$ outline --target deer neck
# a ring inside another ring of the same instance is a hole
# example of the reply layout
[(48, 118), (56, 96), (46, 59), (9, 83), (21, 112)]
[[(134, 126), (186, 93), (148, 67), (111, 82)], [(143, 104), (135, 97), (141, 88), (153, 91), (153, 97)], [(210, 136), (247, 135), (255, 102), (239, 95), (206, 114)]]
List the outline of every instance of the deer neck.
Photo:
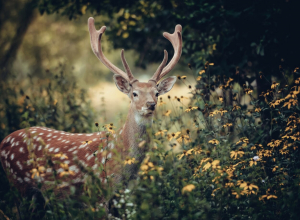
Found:
[(139, 147), (139, 144), (143, 141), (149, 142), (150, 138), (148, 132), (147, 134), (147, 130), (151, 128), (153, 120), (153, 116), (144, 117), (142, 116), (131, 108), (129, 111), (123, 130), (122, 134), (122, 138), (124, 142), (124, 145), (129, 149), (130, 153), (133, 157), (139, 155), (134, 155), (134, 152), (138, 149), (143, 149), (143, 147)]
[(145, 157), (145, 155), (149, 148), (150, 138), (148, 130), (152, 127), (153, 116), (143, 117), (136, 112), (131, 108), (129, 111), (127, 118), (121, 134), (124, 146), (126, 150), (124, 157), (135, 158), (136, 162), (135, 164), (125, 167), (125, 171), (126, 179), (128, 180), (132, 179), (136, 179), (138, 170), (141, 163)]

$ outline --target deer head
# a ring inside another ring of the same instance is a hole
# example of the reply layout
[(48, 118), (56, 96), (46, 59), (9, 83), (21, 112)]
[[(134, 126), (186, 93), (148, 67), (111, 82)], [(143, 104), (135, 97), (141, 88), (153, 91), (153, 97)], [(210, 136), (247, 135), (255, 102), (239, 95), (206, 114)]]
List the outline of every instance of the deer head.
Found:
[(168, 58), (168, 54), (166, 50), (164, 50), (164, 57), (162, 62), (154, 74), (149, 80), (148, 82), (139, 82), (133, 75), (125, 58), (123, 48), (121, 51), (121, 58), (125, 71), (123, 71), (111, 63), (103, 54), (101, 46), (101, 38), (107, 27), (103, 26), (97, 31), (94, 24), (94, 18), (90, 17), (88, 20), (88, 24), (92, 49), (94, 53), (103, 64), (114, 73), (114, 80), (118, 89), (129, 97), (131, 101), (131, 107), (130, 111), (134, 113), (136, 122), (139, 123), (149, 121), (146, 119), (152, 118), (159, 95), (162, 95), (171, 90), (177, 78), (174, 76), (169, 77), (159, 82), (164, 76), (172, 70), (180, 58), (182, 51), (182, 38), (181, 33), (182, 29), (181, 25), (176, 25), (175, 30), (173, 34), (167, 33), (163, 33), (163, 36), (169, 40), (172, 44), (175, 52), (173, 57), (167, 66), (166, 65)]

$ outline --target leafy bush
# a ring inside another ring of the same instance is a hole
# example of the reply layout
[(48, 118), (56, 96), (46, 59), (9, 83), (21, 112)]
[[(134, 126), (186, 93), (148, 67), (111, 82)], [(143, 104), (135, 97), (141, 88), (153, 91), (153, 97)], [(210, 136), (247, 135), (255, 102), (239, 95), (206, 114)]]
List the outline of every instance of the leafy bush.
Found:
[[(120, 215), (130, 219), (297, 219), (299, 214), (299, 148), (299, 110), (297, 97), (300, 92), (299, 82), (300, 78), (290, 79), (291, 84), (273, 82), (267, 91), (254, 97), (254, 91), (246, 86), (242, 88), (230, 78), (224, 78), (220, 76), (210, 76), (208, 64), (207, 69), (201, 71), (195, 88), (189, 86), (189, 82), (185, 77), (178, 77), (190, 87), (192, 96), (189, 106), (185, 106), (182, 101), (183, 97), (170, 97), (166, 100), (159, 100), (162, 106), (159, 115), (155, 121), (155, 128), (153, 132), (155, 144), (147, 159), (143, 162), (140, 171), (140, 179), (132, 189), (131, 197), (126, 193), (115, 203), (119, 210)], [(172, 103), (173, 109), (168, 110), (163, 108), (167, 102)], [(182, 152), (176, 153), (174, 146), (181, 144)], [(171, 146), (169, 150), (165, 150), (167, 145)], [(249, 104), (245, 104), (247, 99), (249, 99)]]

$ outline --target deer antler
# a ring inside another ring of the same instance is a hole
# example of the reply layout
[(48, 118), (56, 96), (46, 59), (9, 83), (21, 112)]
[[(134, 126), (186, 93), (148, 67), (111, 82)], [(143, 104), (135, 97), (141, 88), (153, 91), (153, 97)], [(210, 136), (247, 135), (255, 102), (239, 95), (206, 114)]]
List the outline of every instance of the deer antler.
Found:
[(172, 70), (179, 60), (182, 52), (182, 36), (181, 34), (182, 30), (182, 26), (180, 25), (176, 25), (174, 33), (172, 34), (165, 32), (164, 31), (163, 36), (169, 40), (171, 42), (174, 49), (174, 55), (173, 57), (167, 66), (165, 66), (165, 65), (167, 61), (167, 55), (168, 55), (166, 51), (164, 51), (164, 58), (161, 64), (150, 80), (153, 81), (158, 82), (158, 81)]
[(91, 47), (94, 53), (103, 64), (114, 73), (123, 77), (128, 80), (130, 84), (135, 83), (133, 82), (137, 81), (134, 77), (125, 59), (124, 52), (124, 50), (121, 51), (121, 59), (126, 72), (126, 73), (111, 63), (105, 56), (102, 51), (101, 42), (101, 38), (106, 29), (106, 26), (102, 26), (100, 30), (97, 31), (94, 24), (94, 18), (90, 17), (88, 20), (88, 26), (90, 35)]

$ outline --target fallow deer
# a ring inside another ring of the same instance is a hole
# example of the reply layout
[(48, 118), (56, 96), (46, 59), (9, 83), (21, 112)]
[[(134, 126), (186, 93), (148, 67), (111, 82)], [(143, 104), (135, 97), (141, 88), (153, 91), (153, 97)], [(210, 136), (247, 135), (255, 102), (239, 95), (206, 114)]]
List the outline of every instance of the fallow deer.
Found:
[[(62, 187), (66, 187), (68, 184), (81, 185), (84, 181), (84, 175), (74, 161), (80, 162), (83, 166), (92, 168), (105, 185), (107, 181), (106, 176), (108, 176), (113, 174), (112, 185), (116, 185), (122, 181), (126, 181), (136, 178), (139, 166), (145, 156), (150, 139), (145, 130), (152, 125), (153, 116), (157, 102), (158, 96), (166, 93), (171, 90), (177, 78), (173, 76), (160, 80), (172, 70), (180, 58), (182, 51), (182, 29), (181, 25), (176, 25), (174, 33), (163, 33), (163, 36), (169, 40), (172, 44), (174, 49), (174, 55), (167, 66), (168, 53), (164, 49), (164, 57), (162, 62), (154, 74), (148, 82), (139, 82), (133, 75), (124, 57), (124, 50), (121, 51), (121, 58), (125, 72), (114, 65), (104, 56), (101, 46), (101, 38), (107, 27), (102, 26), (100, 30), (95, 30), (94, 18), (90, 17), (88, 20), (88, 27), (90, 35), (91, 47), (94, 53), (103, 64), (114, 73), (113, 78), (118, 89), (127, 95), (131, 101), (130, 107), (125, 124), (119, 131), (112, 135), (107, 136), (107, 131), (86, 134), (65, 132), (43, 127), (32, 127), (16, 131), (5, 138), (1, 143), (0, 147), (1, 163), (9, 178), (22, 195), (31, 198), (43, 197), (41, 191), (37, 189), (37, 182), (49, 182), (53, 181), (52, 176), (53, 168), (57, 171), (57, 178), (62, 178)], [(119, 161), (114, 161), (115, 151), (118, 151), (122, 158), (135, 158), (136, 162), (130, 165), (125, 165)], [(65, 165), (61, 167), (57, 164), (52, 168), (48, 166), (44, 155), (58, 155), (58, 157), (54, 156), (53, 159)], [(106, 175), (99, 170), (99, 163), (105, 164), (106, 168)], [(64, 179), (59, 174), (64, 172), (68, 175), (69, 182), (64, 182)], [(100, 146), (107, 146), (105, 155), (103, 150), (98, 150)], [(143, 141), (146, 142), (145, 146), (139, 148), (139, 144)], [(45, 171), (40, 168), (45, 166)], [(37, 173), (44, 174), (38, 176)]]

